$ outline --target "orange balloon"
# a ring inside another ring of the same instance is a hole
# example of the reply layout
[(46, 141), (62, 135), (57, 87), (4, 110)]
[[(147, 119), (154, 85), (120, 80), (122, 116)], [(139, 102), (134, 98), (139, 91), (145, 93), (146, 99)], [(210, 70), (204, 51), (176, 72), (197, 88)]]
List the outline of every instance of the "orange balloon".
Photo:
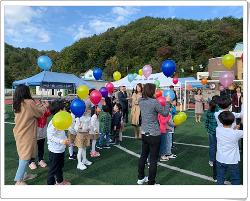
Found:
[(207, 79), (202, 79), (201, 81), (202, 85), (206, 85), (207, 83)]

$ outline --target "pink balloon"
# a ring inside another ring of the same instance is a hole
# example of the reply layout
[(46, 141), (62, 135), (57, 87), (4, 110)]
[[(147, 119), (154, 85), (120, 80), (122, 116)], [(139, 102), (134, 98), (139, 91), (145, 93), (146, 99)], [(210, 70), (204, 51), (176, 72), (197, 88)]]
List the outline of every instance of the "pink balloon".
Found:
[(173, 83), (176, 84), (178, 83), (178, 78), (176, 77), (173, 78)]
[(165, 98), (161, 96), (157, 98), (158, 102), (163, 106), (167, 105), (166, 104), (166, 98)]
[(114, 85), (111, 83), (107, 83), (106, 86), (107, 89), (110, 94), (112, 94), (114, 90)]
[(230, 72), (222, 72), (220, 75), (219, 80), (222, 86), (226, 88), (230, 86), (233, 82), (234, 78), (234, 75)]
[(96, 105), (101, 101), (102, 95), (98, 90), (93, 90), (90, 94), (90, 101), (95, 105)]
[(147, 79), (152, 73), (152, 67), (149, 65), (145, 65), (142, 70), (143, 70), (143, 74)]

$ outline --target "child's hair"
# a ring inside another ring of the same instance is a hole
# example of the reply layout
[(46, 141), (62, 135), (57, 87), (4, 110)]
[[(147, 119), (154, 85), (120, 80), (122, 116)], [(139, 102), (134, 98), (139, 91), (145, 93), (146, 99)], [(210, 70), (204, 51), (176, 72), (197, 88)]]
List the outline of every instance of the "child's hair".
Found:
[(233, 113), (229, 111), (223, 111), (225, 112), (221, 112), (218, 117), (219, 120), (223, 125), (228, 126), (232, 125), (235, 120), (235, 117)]
[(29, 87), (23, 84), (20, 85), (19, 84), (15, 90), (14, 96), (13, 99), (13, 108), (15, 113), (19, 113), (21, 110), (21, 104), (24, 100), (25, 99), (32, 99)]
[(211, 112), (215, 112), (216, 107), (216, 103), (215, 100), (211, 100), (209, 103), (209, 111)]
[(220, 97), (219, 95), (214, 95), (212, 98), (213, 102), (214, 101), (217, 105)]
[(65, 104), (63, 100), (56, 100), (52, 102), (51, 101), (49, 108), (50, 111), (52, 115), (54, 115), (61, 110), (64, 110), (65, 108)]
[(105, 112), (109, 112), (109, 109), (107, 105), (103, 105), (102, 108), (103, 111)]
[(120, 103), (116, 103), (115, 105), (116, 105), (119, 111), (123, 110), (122, 109), (122, 107)]
[(218, 105), (221, 109), (225, 109), (229, 107), (232, 103), (231, 99), (228, 97), (227, 98), (223, 96), (219, 96), (221, 97), (218, 99)]

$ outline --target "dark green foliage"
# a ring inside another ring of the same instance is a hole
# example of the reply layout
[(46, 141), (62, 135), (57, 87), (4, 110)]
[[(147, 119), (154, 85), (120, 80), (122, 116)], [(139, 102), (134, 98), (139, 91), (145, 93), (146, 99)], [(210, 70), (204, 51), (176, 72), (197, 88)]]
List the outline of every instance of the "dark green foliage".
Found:
[[(95, 66), (101, 67), (104, 71), (105, 79), (112, 80), (112, 75), (114, 71), (119, 69), (123, 76), (131, 72), (136, 72), (146, 64), (151, 64), (153, 67), (153, 72), (159, 72), (162, 61), (168, 58), (172, 58), (176, 61), (178, 69), (184, 68), (186, 73), (181, 76), (194, 76), (195, 72), (199, 70), (198, 65), (203, 64), (206, 68), (209, 58), (221, 56), (231, 51), (236, 43), (243, 41), (243, 20), (230, 17), (220, 19), (208, 20), (202, 20), (166, 19), (160, 18), (144, 17), (124, 26), (109, 29), (104, 33), (87, 38), (81, 39), (70, 46), (65, 48), (60, 52), (50, 51), (46, 52), (28, 48), (15, 48), (7, 44), (5, 46), (5, 52), (6, 86), (10, 86), (13, 80), (21, 79), (35, 74), (40, 71), (36, 63), (36, 58), (44, 53), (51, 57), (54, 63), (52, 71), (73, 73), (78, 75)], [(194, 66), (194, 71), (189, 70), (191, 66)]]

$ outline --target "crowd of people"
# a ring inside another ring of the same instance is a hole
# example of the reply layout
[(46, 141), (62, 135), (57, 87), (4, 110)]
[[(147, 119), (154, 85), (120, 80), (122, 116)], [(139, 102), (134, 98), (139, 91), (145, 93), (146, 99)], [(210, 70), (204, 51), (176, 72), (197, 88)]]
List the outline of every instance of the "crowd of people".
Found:
[[(110, 95), (106, 97), (97, 105), (93, 105), (88, 98), (85, 102), (86, 104), (86, 110), (82, 117), (76, 117), (70, 110), (70, 102), (63, 99), (57, 99), (50, 103), (46, 102), (35, 102), (31, 96), (29, 87), (25, 85), (19, 85), (15, 90), (13, 106), (15, 114), (15, 126), (13, 130), (19, 159), (19, 163), (15, 178), (16, 185), (26, 185), (26, 181), (37, 176), (33, 174), (27, 174), (27, 167), (33, 170), (37, 168), (36, 157), (38, 161), (38, 165), (42, 168), (47, 167), (44, 157), (45, 138), (47, 138), (48, 152), (48, 168), (47, 185), (70, 185), (70, 182), (64, 179), (63, 174), (66, 147), (68, 147), (69, 155), (69, 160), (77, 160), (77, 164), (76, 168), (83, 171), (93, 164), (90, 158), (101, 157), (102, 149), (110, 149), (113, 144), (119, 145), (122, 140), (122, 132), (130, 120), (134, 130), (134, 138), (141, 140), (141, 154), (138, 165), (138, 177), (137, 184), (142, 184), (147, 183), (151, 185), (156, 184), (157, 164), (158, 161), (166, 161), (178, 157), (172, 151), (174, 131), (176, 127), (173, 120), (176, 110), (177, 98), (170, 100), (170, 96), (166, 97), (166, 105), (162, 106), (155, 98), (156, 85), (148, 83), (144, 85), (138, 83), (131, 96), (127, 94), (125, 86), (121, 86), (117, 95), (117, 99)], [(238, 129), (242, 129), (242, 96), (239, 90), (233, 100), (222, 98), (222, 96), (216, 96), (210, 101), (205, 123), (209, 137), (209, 163), (213, 167), (213, 176), (219, 185), (224, 183), (225, 170), (229, 169), (232, 176), (232, 184), (239, 184), (239, 171), (238, 162), (240, 158), (238, 144), (238, 139), (243, 137), (243, 133)], [(72, 124), (67, 131), (61, 130), (56, 130), (51, 119), (47, 124), (48, 117), (64, 110), (70, 112), (72, 117)], [(200, 117), (203, 112), (197, 106), (196, 111), (196, 120), (200, 123)], [(196, 102), (202, 102), (201, 90), (196, 97)], [(149, 167), (149, 177), (145, 176), (145, 167), (147, 163)], [(230, 112), (229, 108), (233, 102), (234, 113)], [(129, 119), (129, 104), (131, 107), (131, 114)], [(237, 117), (237, 125), (233, 124)], [(91, 150), (88, 155), (87, 150)], [(77, 148), (77, 152), (73, 151)]]

